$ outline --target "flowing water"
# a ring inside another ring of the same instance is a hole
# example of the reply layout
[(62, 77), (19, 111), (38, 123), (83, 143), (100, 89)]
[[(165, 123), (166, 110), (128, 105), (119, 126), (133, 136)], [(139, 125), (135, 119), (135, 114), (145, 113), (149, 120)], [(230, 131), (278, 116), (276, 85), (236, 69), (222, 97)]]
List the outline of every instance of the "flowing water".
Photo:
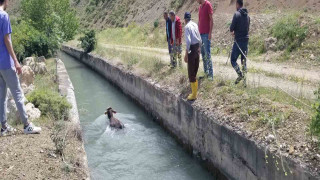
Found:
[[(84, 132), (85, 144), (85, 148), (88, 158), (88, 163), (91, 173), (91, 178), (95, 180), (107, 180), (111, 179), (132, 180), (189, 180), (193, 179), (200, 180), (214, 179), (201, 165), (199, 161), (193, 158), (182, 149), (173, 138), (166, 133), (157, 123), (129, 98), (102, 77), (93, 71), (66, 54), (61, 53), (60, 57), (64, 62), (75, 89), (75, 93), (79, 111), (81, 124)], [(117, 131), (111, 130), (108, 126), (108, 119), (104, 114), (106, 107), (113, 107), (117, 112), (116, 117), (125, 124), (126, 129)]]

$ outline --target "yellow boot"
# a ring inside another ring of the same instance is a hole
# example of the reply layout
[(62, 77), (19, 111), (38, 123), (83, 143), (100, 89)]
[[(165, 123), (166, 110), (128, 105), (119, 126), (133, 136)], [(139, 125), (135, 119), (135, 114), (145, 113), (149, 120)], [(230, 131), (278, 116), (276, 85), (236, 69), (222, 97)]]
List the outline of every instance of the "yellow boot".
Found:
[(188, 96), (187, 100), (192, 101), (197, 99), (198, 84), (198, 81), (191, 83), (191, 85), (192, 93)]

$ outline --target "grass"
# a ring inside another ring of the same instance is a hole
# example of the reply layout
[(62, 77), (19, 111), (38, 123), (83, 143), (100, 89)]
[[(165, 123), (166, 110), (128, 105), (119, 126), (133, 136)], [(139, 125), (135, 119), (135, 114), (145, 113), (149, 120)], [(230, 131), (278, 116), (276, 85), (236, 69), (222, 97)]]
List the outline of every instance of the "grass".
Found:
[[(140, 69), (144, 72), (149, 76), (154, 78), (160, 80), (164, 79), (164, 77), (169, 78), (173, 76), (179, 77), (188, 75), (185, 68), (176, 70), (173, 72), (166, 68), (166, 64), (156, 57), (148, 57), (137, 53), (127, 52), (119, 50), (111, 49), (107, 49), (100, 46), (97, 50), (96, 53), (105, 57), (112, 58), (112, 59), (117, 58), (123, 63), (130, 69)], [(218, 91), (218, 95), (223, 95), (227, 93), (238, 95), (248, 94), (249, 96), (256, 97), (263, 97), (268, 99), (271, 101), (296, 107), (296, 108), (300, 109), (309, 110), (301, 103), (296, 101), (292, 97), (281, 91), (271, 88), (258, 87), (256, 88), (239, 88), (233, 85), (233, 81), (225, 80), (222, 76), (213, 84), (208, 82), (202, 85), (205, 99), (209, 97), (209, 95), (212, 91), (214, 84), (219, 87), (224, 87)], [(250, 68), (248, 72), (259, 73), (267, 73), (262, 70)], [(268, 71), (267, 75), (274, 77), (280, 77), (280, 75), (275, 73), (269, 73)], [(312, 104), (312, 101), (305, 99), (301, 99), (301, 101), (307, 104)], [(253, 101), (253, 104), (259, 102), (259, 98)], [(295, 78), (295, 80), (300, 82), (304, 80)]]
[(289, 52), (291, 52), (301, 46), (301, 44), (305, 39), (307, 36), (308, 31), (308, 27), (306, 25), (302, 25), (299, 21), (301, 14), (297, 13), (294, 13), (287, 15), (277, 21), (273, 26), (270, 31), (273, 37), (277, 38), (278, 41), (277, 44), (279, 50), (285, 50)]
[(97, 36), (98, 42), (103, 43), (109, 44), (128, 45), (138, 46), (157, 47), (166, 47), (167, 45), (165, 36), (165, 32), (162, 28), (158, 27), (156, 28), (152, 26), (154, 25), (147, 25), (141, 26), (134, 23), (133, 23), (128, 26), (129, 27), (121, 28), (108, 28), (104, 30), (97, 34)]
[(311, 84), (312, 82), (303, 78), (302, 78), (295, 76), (291, 75), (287, 76), (285, 75), (272, 72), (268, 71), (265, 71), (259, 68), (250, 67), (252, 68), (248, 68), (248, 72), (253, 73), (262, 74), (269, 77), (284, 79), (292, 81), (298, 83), (307, 83)]

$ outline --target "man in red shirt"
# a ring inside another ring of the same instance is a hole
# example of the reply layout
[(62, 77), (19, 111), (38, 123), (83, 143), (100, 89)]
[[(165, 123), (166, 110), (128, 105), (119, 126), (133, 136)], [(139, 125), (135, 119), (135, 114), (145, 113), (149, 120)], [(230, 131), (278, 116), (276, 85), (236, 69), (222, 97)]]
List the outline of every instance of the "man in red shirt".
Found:
[(210, 50), (211, 45), (211, 41), (213, 25), (213, 9), (211, 3), (207, 0), (197, 0), (200, 5), (199, 10), (199, 23), (198, 21), (199, 31), (201, 36), (202, 42), (201, 51), (203, 62), (204, 69), (205, 73), (209, 80), (213, 80), (213, 72), (211, 56), (211, 48)]
[(182, 43), (182, 25), (181, 21), (179, 17), (174, 14), (176, 13), (172, 11), (169, 13), (172, 24), (171, 39), (171, 43), (173, 51), (173, 57), (171, 63), (171, 67), (174, 68), (175, 68), (177, 64), (177, 60), (178, 58), (179, 66), (180, 67), (182, 67), (182, 55), (181, 57), (182, 49), (181, 47)]

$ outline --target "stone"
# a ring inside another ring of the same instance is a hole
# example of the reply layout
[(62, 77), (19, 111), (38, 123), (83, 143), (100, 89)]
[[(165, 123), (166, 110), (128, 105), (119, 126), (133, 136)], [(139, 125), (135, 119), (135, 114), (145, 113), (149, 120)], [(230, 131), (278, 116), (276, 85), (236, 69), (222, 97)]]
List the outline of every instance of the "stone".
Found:
[(29, 86), (28, 86), (25, 84), (21, 84), (21, 87), (25, 95), (31, 93), (35, 88), (33, 84), (32, 84)]
[(35, 74), (34, 73), (30, 66), (23, 66), (22, 69), (22, 74), (20, 76), (20, 84), (26, 84), (24, 85), (29, 86), (34, 83)]
[(29, 66), (35, 63), (35, 58), (33, 57), (28, 57), (23, 60), (23, 65)]
[(31, 121), (35, 120), (41, 117), (41, 112), (38, 108), (34, 108), (36, 107), (31, 103), (27, 103), (29, 104), (26, 104), (26, 112), (28, 116), (28, 119)]
[[(14, 100), (12, 99), (7, 101), (7, 118), (10, 124), (17, 124), (21, 123), (20, 116)], [(30, 121), (32, 121), (41, 117), (41, 111), (35, 107), (32, 103), (27, 103), (26, 107), (25, 105), (26, 112)]]
[(34, 73), (37, 74), (45, 74), (47, 71), (46, 64), (43, 62), (39, 62), (41, 63), (36, 63), (33, 69)]
[(46, 60), (44, 56), (39, 57), (37, 58), (37, 62), (45, 62)]
[(289, 150), (289, 154), (292, 155), (293, 155), (294, 151), (295, 151), (293, 146), (290, 146)]
[(277, 39), (272, 37), (268, 38), (267, 37), (264, 41), (264, 45), (266, 50), (269, 51), (269, 50), (274, 51), (278, 50), (277, 49), (276, 45), (277, 41)]
[(266, 138), (267, 141), (269, 142), (273, 142), (275, 140), (275, 136), (271, 134), (269, 134)]
[(315, 58), (314, 54), (311, 54), (310, 57), (311, 60), (315, 60)]

